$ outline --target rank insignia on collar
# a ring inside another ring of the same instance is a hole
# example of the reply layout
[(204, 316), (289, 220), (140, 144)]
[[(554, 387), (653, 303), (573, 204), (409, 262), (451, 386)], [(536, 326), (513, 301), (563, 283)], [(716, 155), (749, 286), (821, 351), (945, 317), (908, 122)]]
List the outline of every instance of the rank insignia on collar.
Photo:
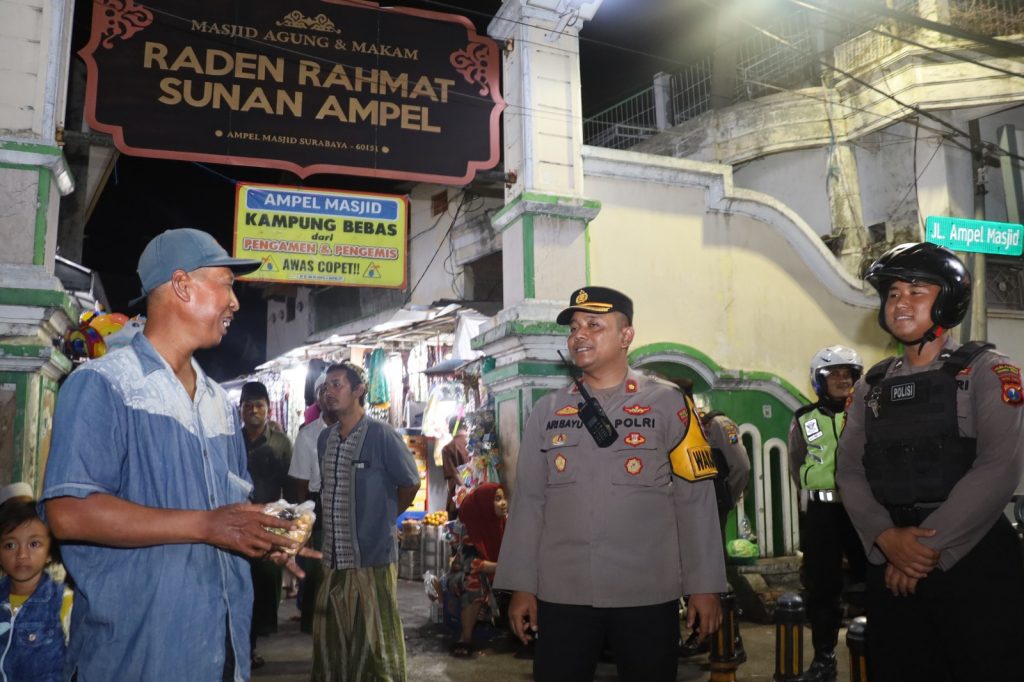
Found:
[(638, 390), (638, 385), (636, 381), (632, 379), (627, 379), (625, 387), (626, 393), (636, 393)]
[(643, 466), (642, 460), (638, 457), (630, 457), (625, 461), (624, 466), (627, 473), (632, 476), (637, 476), (642, 472)]
[(555, 416), (568, 416), (577, 415), (579, 411), (578, 408), (571, 405), (566, 405), (560, 409), (555, 412)]
[(567, 464), (567, 460), (565, 456), (559, 453), (554, 459), (554, 464), (556, 471), (560, 473), (564, 471)]
[(559, 446), (565, 444), (567, 437), (565, 433), (559, 433), (552, 437), (552, 446)]
[(635, 404), (631, 406), (625, 406), (621, 409), (628, 414), (636, 416), (646, 414), (650, 412), (652, 408), (648, 406), (642, 406), (638, 404)]
[(637, 447), (645, 443), (647, 439), (639, 433), (635, 432), (631, 432), (624, 438), (623, 442), (628, 445), (632, 447)]

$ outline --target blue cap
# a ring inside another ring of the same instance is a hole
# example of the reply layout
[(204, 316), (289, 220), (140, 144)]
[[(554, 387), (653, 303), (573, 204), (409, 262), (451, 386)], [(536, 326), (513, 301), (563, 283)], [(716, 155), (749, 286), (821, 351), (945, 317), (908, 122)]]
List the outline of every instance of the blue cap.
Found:
[(167, 230), (150, 241), (139, 258), (137, 270), (142, 286), (141, 295), (131, 301), (129, 305), (133, 306), (143, 301), (153, 290), (170, 280), (174, 272), (179, 269), (188, 272), (205, 267), (228, 267), (236, 274), (245, 274), (260, 268), (261, 262), (257, 260), (232, 258), (212, 236), (205, 232), (191, 228)]

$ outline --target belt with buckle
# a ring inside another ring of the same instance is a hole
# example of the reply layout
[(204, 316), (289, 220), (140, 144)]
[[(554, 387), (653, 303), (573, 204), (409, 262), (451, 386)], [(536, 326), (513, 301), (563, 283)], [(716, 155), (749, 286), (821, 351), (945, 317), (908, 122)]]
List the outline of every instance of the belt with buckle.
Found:
[(819, 502), (836, 503), (840, 502), (839, 490), (821, 490), (813, 489), (808, 491), (810, 501)]

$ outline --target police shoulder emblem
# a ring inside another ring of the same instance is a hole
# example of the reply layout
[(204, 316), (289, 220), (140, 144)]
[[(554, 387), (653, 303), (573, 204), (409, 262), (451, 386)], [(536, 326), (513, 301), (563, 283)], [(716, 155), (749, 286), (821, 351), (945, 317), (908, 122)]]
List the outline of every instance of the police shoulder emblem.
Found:
[(567, 464), (567, 460), (565, 456), (559, 453), (554, 459), (554, 464), (556, 471), (560, 473), (564, 471)]
[(645, 443), (647, 439), (644, 436), (637, 432), (631, 432), (624, 438), (623, 442), (628, 445), (632, 447), (637, 447)]
[(629, 457), (624, 464), (625, 469), (628, 474), (632, 476), (636, 476), (640, 474), (643, 468), (643, 461), (638, 457)]
[(726, 421), (722, 426), (730, 444), (737, 444), (739, 440), (738, 429), (732, 422)]
[(1022, 389), (1021, 376), (1021, 372), (1019, 368), (1013, 365), (1006, 363), (992, 366), (992, 371), (996, 374), (1000, 381), (1002, 390), (1002, 399), (1004, 403), (1011, 405), (1018, 406), (1024, 403), (1024, 389)]

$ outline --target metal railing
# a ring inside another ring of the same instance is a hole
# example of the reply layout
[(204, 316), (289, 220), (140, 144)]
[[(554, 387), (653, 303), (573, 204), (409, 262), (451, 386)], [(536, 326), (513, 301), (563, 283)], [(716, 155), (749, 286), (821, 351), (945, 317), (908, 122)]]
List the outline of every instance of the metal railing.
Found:
[(712, 70), (712, 58), (709, 56), (678, 73), (672, 74), (670, 81), (670, 96), (672, 125), (678, 125), (685, 121), (701, 115), (710, 109)]
[[(668, 76), (658, 75), (654, 85), (584, 120), (584, 140), (586, 144), (621, 149), (629, 148), (669, 127), (700, 116), (711, 108), (712, 60), (710, 56)], [(735, 102), (750, 100), (781, 91), (819, 84), (822, 67), (818, 58), (815, 37), (822, 27), (814, 25), (809, 12), (797, 9), (764, 26), (765, 31), (785, 41), (788, 45), (760, 32), (753, 34), (737, 46)], [(862, 14), (860, 19), (832, 25), (829, 31), (837, 46), (833, 51), (836, 67), (845, 70), (853, 70), (879, 61), (904, 45), (899, 39), (871, 31), (871, 27), (881, 25), (896, 36), (916, 35), (920, 29), (905, 22), (872, 20), (871, 14)], [(952, 25), (990, 36), (1024, 35), (1024, 0), (947, 0)], [(920, 14), (919, 0), (896, 0), (889, 6), (901, 12)]]
[[(783, 88), (803, 87), (815, 83), (820, 68), (817, 58), (810, 56), (815, 54), (816, 49), (807, 11), (795, 10), (764, 27), (766, 32), (786, 42), (784, 43), (764, 33), (756, 33), (742, 42), (738, 49), (736, 89), (735, 101), (749, 100), (777, 92)], [(766, 87), (767, 83), (775, 87)]]
[(657, 108), (655, 104), (655, 90), (652, 86), (611, 107), (583, 121), (584, 140), (586, 144), (616, 149), (626, 149), (657, 133)]
[(1024, 33), (1024, 4), (1019, 0), (949, 0), (950, 23), (960, 28), (987, 36), (1010, 36)]

